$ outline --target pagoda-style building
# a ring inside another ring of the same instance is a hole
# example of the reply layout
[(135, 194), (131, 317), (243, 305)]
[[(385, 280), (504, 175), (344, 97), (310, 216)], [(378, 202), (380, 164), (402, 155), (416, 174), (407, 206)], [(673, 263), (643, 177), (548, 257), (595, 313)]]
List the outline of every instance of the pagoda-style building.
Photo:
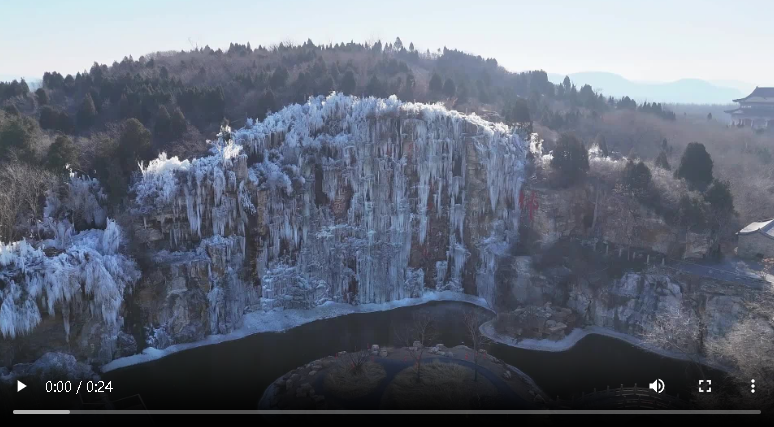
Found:
[(774, 87), (756, 87), (754, 91), (745, 98), (732, 100), (740, 104), (736, 109), (724, 111), (731, 115), (733, 123), (738, 126), (743, 126), (750, 127), (754, 129), (774, 129)]

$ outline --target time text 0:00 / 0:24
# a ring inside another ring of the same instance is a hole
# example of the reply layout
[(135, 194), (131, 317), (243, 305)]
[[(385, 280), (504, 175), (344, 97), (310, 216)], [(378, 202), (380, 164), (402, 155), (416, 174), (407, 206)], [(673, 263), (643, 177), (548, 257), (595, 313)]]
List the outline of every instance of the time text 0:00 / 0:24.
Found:
[(77, 393), (80, 392), (82, 386), (85, 386), (85, 391), (89, 393), (97, 393), (112, 392), (112, 381), (105, 382), (103, 381), (84, 381), (79, 381), (77, 385), (74, 385), (72, 381), (47, 381), (45, 385), (46, 392), (53, 393), (69, 393), (73, 391)]

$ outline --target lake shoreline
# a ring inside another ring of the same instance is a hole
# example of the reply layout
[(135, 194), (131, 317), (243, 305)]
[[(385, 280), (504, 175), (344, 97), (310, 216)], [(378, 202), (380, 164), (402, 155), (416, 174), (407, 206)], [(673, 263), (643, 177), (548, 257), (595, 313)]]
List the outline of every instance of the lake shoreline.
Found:
[(273, 332), (285, 332), (297, 327), (317, 321), (359, 313), (367, 313), (387, 311), (403, 307), (417, 306), (433, 302), (459, 302), (471, 304), (489, 310), (488, 304), (482, 298), (454, 291), (427, 292), (422, 297), (405, 299), (378, 304), (353, 305), (349, 304), (329, 302), (311, 309), (294, 309), (266, 312), (252, 312), (245, 315), (242, 327), (227, 334), (210, 335), (199, 341), (177, 344), (161, 349), (150, 347), (137, 354), (116, 359), (102, 366), (100, 372), (105, 373), (118, 369), (157, 360), (166, 356), (190, 349), (236, 340), (260, 333)]
[[(561, 340), (539, 339), (517, 339), (494, 331), (493, 319), (481, 325), (480, 331), (494, 342), (516, 348), (527, 350), (553, 352), (561, 352), (569, 350), (579, 343), (582, 339), (590, 335), (600, 335), (619, 340), (645, 351), (662, 357), (689, 362), (697, 361), (682, 354), (666, 350), (649, 344), (638, 338), (628, 334), (597, 326), (589, 326), (582, 328), (575, 328)], [(698, 363), (707, 367), (720, 370), (727, 373), (731, 372), (730, 368), (711, 362), (705, 358), (699, 358)]]

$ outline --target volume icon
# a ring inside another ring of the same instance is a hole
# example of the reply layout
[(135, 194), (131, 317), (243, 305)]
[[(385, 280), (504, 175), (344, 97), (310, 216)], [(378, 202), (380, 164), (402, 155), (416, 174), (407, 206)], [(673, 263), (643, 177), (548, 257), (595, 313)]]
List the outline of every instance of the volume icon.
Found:
[(649, 388), (655, 391), (659, 394), (663, 392), (665, 388), (665, 384), (664, 383), (661, 379), (656, 379), (655, 381), (649, 384)]

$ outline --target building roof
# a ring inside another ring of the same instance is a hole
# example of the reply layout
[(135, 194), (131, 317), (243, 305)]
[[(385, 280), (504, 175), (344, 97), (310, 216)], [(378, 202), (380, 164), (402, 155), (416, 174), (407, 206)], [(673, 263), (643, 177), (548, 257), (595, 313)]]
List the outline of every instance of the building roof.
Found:
[(735, 102), (753, 101), (762, 102), (774, 102), (774, 87), (756, 87), (751, 94), (744, 98), (736, 99), (732, 100)]
[[(741, 116), (749, 116), (767, 118), (774, 118), (774, 109), (758, 108), (746, 108), (744, 109), (740, 108), (730, 110), (724, 110), (724, 112), (732, 115)], [(774, 99), (771, 100), (774, 102)]]
[(760, 233), (770, 238), (774, 238), (774, 219), (758, 222), (754, 222), (745, 227), (737, 233), (740, 235), (747, 235), (755, 233)]

